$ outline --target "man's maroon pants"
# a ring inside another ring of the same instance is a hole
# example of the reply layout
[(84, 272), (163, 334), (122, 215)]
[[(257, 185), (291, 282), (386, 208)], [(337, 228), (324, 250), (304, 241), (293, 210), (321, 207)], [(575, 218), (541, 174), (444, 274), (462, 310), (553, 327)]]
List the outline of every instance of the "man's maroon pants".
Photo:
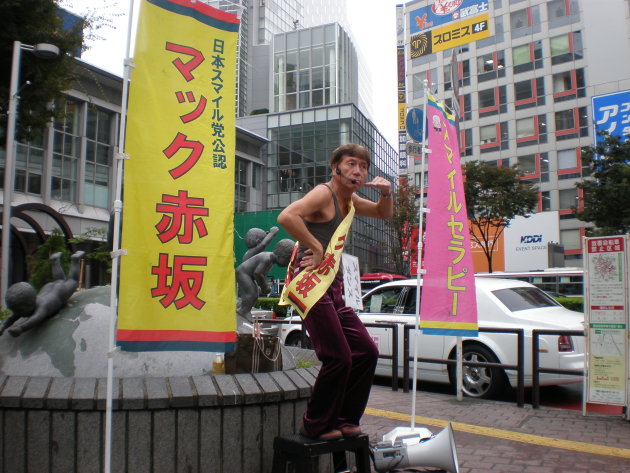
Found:
[(322, 365), (303, 419), (305, 431), (313, 437), (347, 425), (358, 426), (367, 404), (378, 357), (378, 349), (360, 319), (351, 308), (345, 306), (343, 299), (343, 277), (340, 270), (333, 283), (324, 295), (313, 307), (304, 321), (315, 352)]

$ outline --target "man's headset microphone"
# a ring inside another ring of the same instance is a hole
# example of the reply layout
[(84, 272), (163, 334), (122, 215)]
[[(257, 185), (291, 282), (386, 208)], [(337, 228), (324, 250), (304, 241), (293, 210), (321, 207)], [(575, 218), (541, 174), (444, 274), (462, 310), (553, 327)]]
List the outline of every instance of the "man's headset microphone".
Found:
[(347, 177), (341, 172), (339, 168), (336, 168), (336, 174), (348, 180), (351, 184), (355, 185), (359, 183), (359, 181), (355, 179)]

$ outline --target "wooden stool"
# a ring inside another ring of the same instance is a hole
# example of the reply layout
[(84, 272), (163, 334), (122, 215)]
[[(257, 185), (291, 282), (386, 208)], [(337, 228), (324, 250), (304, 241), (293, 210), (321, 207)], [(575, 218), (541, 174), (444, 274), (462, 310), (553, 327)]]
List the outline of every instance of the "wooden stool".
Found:
[(346, 437), (332, 441), (324, 441), (313, 439), (297, 434), (292, 434), (274, 438), (274, 451), (272, 473), (286, 473), (287, 465), (291, 462), (295, 464), (295, 473), (318, 473), (318, 456), (325, 454), (333, 454), (333, 461), (335, 465), (335, 471), (339, 468), (346, 470), (345, 452), (350, 451), (354, 453), (357, 473), (371, 473), (369, 439), (365, 433), (355, 437)]

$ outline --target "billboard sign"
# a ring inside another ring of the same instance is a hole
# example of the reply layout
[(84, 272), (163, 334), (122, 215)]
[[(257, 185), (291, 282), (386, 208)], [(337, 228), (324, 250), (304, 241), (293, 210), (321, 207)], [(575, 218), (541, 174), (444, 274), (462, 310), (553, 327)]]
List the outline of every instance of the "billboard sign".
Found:
[(597, 133), (601, 131), (606, 131), (611, 135), (619, 137), (630, 135), (630, 90), (626, 90), (613, 93), (605, 94), (592, 97), (593, 120), (596, 144), (603, 140)]
[(490, 36), (489, 21), (489, 15), (488, 13), (473, 17), (445, 26), (411, 36), (410, 41), (410, 56), (412, 59), (452, 48), (486, 38)]
[(412, 35), (418, 33), (459, 20), (489, 12), (489, 1), (485, 0), (436, 0), (432, 5), (413, 10), (409, 14), (409, 33)]

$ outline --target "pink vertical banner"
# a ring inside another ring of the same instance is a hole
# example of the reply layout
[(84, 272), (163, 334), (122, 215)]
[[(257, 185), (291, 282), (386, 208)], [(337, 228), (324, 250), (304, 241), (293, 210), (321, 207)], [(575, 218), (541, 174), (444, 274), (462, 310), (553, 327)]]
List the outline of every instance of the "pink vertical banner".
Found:
[(420, 327), (424, 334), (466, 336), (478, 336), (478, 328), (474, 273), (467, 213), (463, 188), (463, 182), (456, 128), (453, 117), (444, 110), (443, 105), (437, 102), (434, 97), (429, 96), (427, 111), (429, 159), (428, 164), (428, 189), (427, 206), (429, 210), (427, 216), (424, 255), (424, 266), (426, 273), (423, 278), (423, 283), (420, 314)]

